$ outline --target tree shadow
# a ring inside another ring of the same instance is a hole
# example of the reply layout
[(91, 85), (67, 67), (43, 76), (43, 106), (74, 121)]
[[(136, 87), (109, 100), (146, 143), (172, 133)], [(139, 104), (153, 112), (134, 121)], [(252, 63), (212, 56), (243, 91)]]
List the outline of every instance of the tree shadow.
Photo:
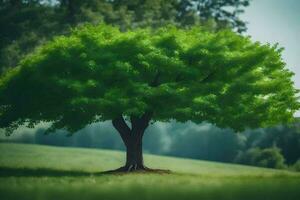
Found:
[[(127, 172), (122, 172), (117, 169), (118, 170), (112, 170), (97, 172), (74, 171), (68, 170), (63, 170), (44, 168), (39, 168), (35, 169), (29, 168), (20, 168), (4, 167), (0, 167), (0, 177), (69, 177), (67, 176), (73, 177), (92, 176), (113, 175), (121, 175), (130, 174)], [(151, 170), (147, 171), (138, 171), (133, 173), (160, 173), (158, 174), (170, 173), (170, 171), (166, 170)]]
[(41, 177), (45, 176), (50, 177), (61, 177), (68, 176), (77, 177), (82, 176), (101, 175), (105, 173), (103, 172), (99, 172), (95, 173), (89, 172), (80, 171), (60, 170), (56, 169), (40, 168), (35, 169), (29, 168), (18, 168), (4, 167), (0, 167), (0, 177)]

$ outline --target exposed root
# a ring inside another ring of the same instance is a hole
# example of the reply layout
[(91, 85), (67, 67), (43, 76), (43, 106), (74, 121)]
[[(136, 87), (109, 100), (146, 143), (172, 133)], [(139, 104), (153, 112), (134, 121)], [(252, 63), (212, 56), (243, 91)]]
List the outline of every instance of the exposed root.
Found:
[(170, 170), (158, 169), (152, 169), (144, 166), (140, 166), (135, 164), (135, 165), (124, 166), (114, 170), (112, 170), (106, 171), (101, 173), (106, 174), (123, 174), (136, 172), (137, 173), (151, 173), (168, 174), (172, 172)]

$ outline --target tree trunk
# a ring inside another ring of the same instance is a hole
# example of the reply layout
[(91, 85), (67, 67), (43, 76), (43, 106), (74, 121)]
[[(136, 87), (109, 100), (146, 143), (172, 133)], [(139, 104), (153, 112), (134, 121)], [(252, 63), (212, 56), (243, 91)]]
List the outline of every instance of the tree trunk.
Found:
[(125, 145), (126, 145), (126, 162), (125, 167), (127, 170), (128, 171), (136, 170), (145, 169), (143, 161), (142, 144), (142, 138), (136, 138), (132, 137)]
[(147, 169), (144, 166), (143, 160), (142, 145), (142, 140), (144, 133), (145, 130), (148, 126), (152, 114), (150, 113), (145, 113), (143, 116), (139, 117), (132, 117), (130, 118), (131, 122), (131, 129), (128, 127), (123, 117), (121, 116), (111, 121), (113, 125), (119, 133), (126, 147), (126, 161), (125, 166), (119, 168), (119, 171), (130, 171), (143, 170)]

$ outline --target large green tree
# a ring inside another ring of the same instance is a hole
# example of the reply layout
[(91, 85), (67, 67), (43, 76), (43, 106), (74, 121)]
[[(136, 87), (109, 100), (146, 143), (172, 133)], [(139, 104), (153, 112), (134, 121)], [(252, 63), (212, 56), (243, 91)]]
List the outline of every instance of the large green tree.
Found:
[(127, 170), (144, 169), (142, 153), (142, 140), (145, 130), (151, 121), (166, 121), (174, 119), (180, 122), (191, 121), (198, 123), (205, 121), (215, 124), (220, 127), (230, 127), (236, 130), (242, 130), (247, 127), (260, 127), (293, 121), (293, 113), (298, 109), (297, 92), (291, 80), (293, 73), (288, 70), (281, 58), (281, 49), (276, 46), (264, 45), (257, 42), (253, 43), (248, 37), (244, 37), (228, 30), (212, 33), (195, 27), (190, 29), (179, 29), (172, 27), (157, 29), (140, 29), (133, 31), (121, 32), (116, 28), (105, 25), (95, 26), (89, 25), (73, 30), (71, 35), (58, 37), (41, 47), (21, 61), (17, 67), (7, 72), (0, 80), (0, 127), (6, 128), (7, 135), (21, 125), (25, 124), (30, 127), (42, 121), (52, 122), (52, 126), (47, 130), (65, 129), (71, 132), (75, 132), (94, 122), (110, 120), (119, 133), (127, 149), (127, 160), (125, 166), (119, 170)]

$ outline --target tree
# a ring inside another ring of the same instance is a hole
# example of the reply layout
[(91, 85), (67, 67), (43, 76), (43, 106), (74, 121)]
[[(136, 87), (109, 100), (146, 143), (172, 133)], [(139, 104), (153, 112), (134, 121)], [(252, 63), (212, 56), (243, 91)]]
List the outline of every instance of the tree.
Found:
[(245, 131), (248, 138), (247, 142), (249, 148), (253, 147), (266, 148), (270, 148), (274, 146), (274, 145), (280, 149), (282, 154), (285, 158), (286, 164), (290, 165), (295, 163), (300, 157), (300, 131), (299, 126), (300, 128), (299, 118), (297, 118), (295, 123), (291, 124), (287, 126), (279, 126), (271, 127), (264, 129), (260, 129), (252, 131)]
[(35, 51), (20, 62), (18, 67), (7, 72), (0, 80), (0, 127), (6, 127), (7, 134), (11, 134), (13, 130), (23, 124), (31, 127), (42, 121), (52, 122), (52, 126), (47, 130), (65, 129), (71, 132), (76, 132), (88, 124), (100, 121), (110, 120), (119, 133), (127, 149), (127, 160), (125, 166), (119, 170), (130, 170), (144, 169), (142, 153), (142, 140), (145, 130), (151, 121), (166, 121), (174, 119), (180, 122), (192, 121), (198, 123), (205, 121), (215, 124), (220, 127), (230, 127), (236, 130), (242, 130), (246, 127), (257, 127), (289, 122), (293, 120), (293, 113), (300, 107), (297, 98), (297, 90), (293, 88), (293, 83), (291, 79), (293, 73), (287, 70), (280, 54), (282, 50), (276, 46), (264, 45), (257, 42), (253, 43), (249, 38), (234, 33), (228, 30), (212, 33), (196, 27), (189, 29), (178, 29), (172, 26), (155, 30), (151, 29), (140, 29), (121, 33), (117, 28), (105, 25), (95, 26), (87, 25), (73, 30), (71, 35), (58, 37)]
[[(213, 21), (216, 29), (227, 27), (237, 31), (238, 32), (244, 32), (246, 29), (246, 23), (239, 18), (239, 15), (244, 12), (243, 8), (249, 5), (250, 0), (185, 0), (115, 0), (111, 2), (114, 7), (114, 10), (118, 11), (122, 11), (123, 18), (119, 18), (117, 23), (122, 27), (126, 28), (151, 26), (154, 27), (158, 27), (167, 24), (173, 23), (181, 27), (185, 27), (207, 23), (209, 21)], [(126, 19), (131, 23), (125, 23)]]
[(17, 0), (8, 0), (6, 1), (0, 1), (0, 24), (1, 28), (0, 33), (0, 74), (4, 72), (8, 68), (15, 67), (20, 60), (26, 55), (30, 53), (37, 46), (43, 43), (54, 35), (63, 33), (67, 29), (64, 24), (60, 23), (64, 17), (57, 13), (56, 14), (54, 7), (50, 7), (49, 4), (41, 4), (41, 2), (36, 0), (29, 0), (25, 1)]
[(91, 0), (87, 1), (69, 0), (59, 1), (62, 3), (58, 4), (51, 0), (28, 0), (24, 1), (20, 0), (7, 0), (3, 1), (0, 1), (0, 58), (0, 74), (7, 70), (9, 68), (15, 67), (20, 60), (28, 54), (32, 52), (34, 48), (51, 39), (54, 35), (68, 34), (71, 28), (83, 22), (97, 23), (108, 20), (104, 20), (104, 16), (110, 16), (114, 15), (110, 3), (102, 0)]

